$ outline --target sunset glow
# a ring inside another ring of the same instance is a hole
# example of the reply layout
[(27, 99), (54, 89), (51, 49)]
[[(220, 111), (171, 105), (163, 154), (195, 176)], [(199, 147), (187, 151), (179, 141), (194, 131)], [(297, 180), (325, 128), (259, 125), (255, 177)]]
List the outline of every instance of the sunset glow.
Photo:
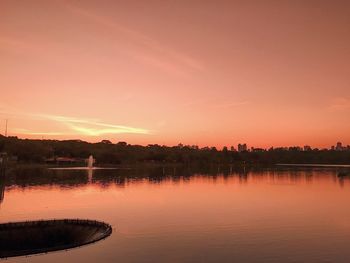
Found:
[(155, 144), (176, 145), (180, 143), (193, 145), (222, 147), (244, 143), (257, 147), (305, 145), (328, 147), (339, 141), (350, 145), (350, 1), (222, 1), (220, 5), (213, 1), (57, 1), (23, 1), (1, 0), (0, 5), (0, 134), (4, 134), (6, 118), (8, 121), (8, 135), (24, 138), (67, 139), (80, 139), (92, 142), (108, 139), (114, 142), (125, 141), (131, 144)]

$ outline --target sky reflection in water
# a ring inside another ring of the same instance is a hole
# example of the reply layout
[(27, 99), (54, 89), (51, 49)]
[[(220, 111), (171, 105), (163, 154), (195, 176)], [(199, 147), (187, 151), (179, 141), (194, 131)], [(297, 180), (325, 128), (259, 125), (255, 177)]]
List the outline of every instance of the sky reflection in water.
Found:
[(200, 174), (191, 172), (187, 169), (162, 168), (145, 170), (94, 171), (93, 176), (89, 177), (87, 171), (60, 171), (47, 175), (37, 176), (37, 180), (30, 180), (26, 177), (8, 178), (1, 186), (3, 198), (0, 208), (0, 222), (55, 218), (86, 218), (106, 221), (113, 225), (114, 231), (112, 236), (100, 243), (66, 252), (60, 252), (26, 258), (11, 259), (7, 262), (75, 262), (80, 259), (86, 262), (173, 262), (316, 262), (324, 261), (337, 262), (348, 262), (350, 258), (348, 247), (350, 239), (350, 179), (338, 179), (335, 170), (329, 169), (235, 172), (227, 170), (216, 170)]

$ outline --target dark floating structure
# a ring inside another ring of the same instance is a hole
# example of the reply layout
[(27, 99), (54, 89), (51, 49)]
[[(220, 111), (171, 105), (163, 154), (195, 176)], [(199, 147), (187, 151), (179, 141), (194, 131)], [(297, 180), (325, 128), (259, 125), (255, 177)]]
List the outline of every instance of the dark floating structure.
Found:
[(94, 243), (107, 237), (112, 234), (112, 229), (110, 225), (106, 223), (92, 220), (70, 219), (63, 219), (61, 220), (31, 221), (0, 224), (0, 258), (3, 258), (28, 255), (68, 249)]

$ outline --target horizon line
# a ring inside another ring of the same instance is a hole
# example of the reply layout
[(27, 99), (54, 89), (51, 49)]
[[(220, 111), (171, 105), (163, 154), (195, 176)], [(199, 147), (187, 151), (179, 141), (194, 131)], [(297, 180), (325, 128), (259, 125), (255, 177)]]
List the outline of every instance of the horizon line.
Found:
[[(25, 140), (48, 141), (76, 141), (83, 142), (91, 144), (103, 143), (109, 141), (110, 143), (115, 145), (119, 143), (125, 143), (132, 146), (142, 146), (144, 147), (157, 145), (163, 147), (175, 147), (179, 146), (186, 147), (198, 147), (198, 149), (210, 148), (210, 149), (214, 148), (218, 149), (220, 147), (207, 145), (201, 147), (196, 144), (184, 144), (180, 142), (176, 144), (172, 145), (168, 144), (151, 143), (143, 144), (134, 144), (123, 141), (114, 142), (109, 139), (102, 139), (99, 141), (94, 142), (76, 138), (74, 139), (51, 139), (39, 138), (35, 139), (35, 138), (22, 137), (15, 135), (8, 135), (6, 136), (0, 133), (0, 137), (11, 138), (16, 138), (20, 140)], [(248, 147), (249, 143), (242, 143), (230, 144), (230, 146), (225, 145), (221, 147), (222, 151), (225, 147), (229, 151), (238, 151), (239, 146), (246, 147), (246, 151), (255, 150), (262, 150), (277, 149), (284, 148), (282, 149), (300, 148), (300, 150), (304, 150), (308, 147), (308, 150), (329, 150), (336, 149), (339, 143), (341, 148), (349, 150), (350, 146), (349, 144), (344, 144), (338, 140), (335, 145), (331, 145), (330, 147), (313, 147), (308, 144), (302, 145), (304, 146), (296, 145), (283, 146), (281, 145), (275, 146), (271, 145), (267, 147), (258, 147), (252, 146)]]

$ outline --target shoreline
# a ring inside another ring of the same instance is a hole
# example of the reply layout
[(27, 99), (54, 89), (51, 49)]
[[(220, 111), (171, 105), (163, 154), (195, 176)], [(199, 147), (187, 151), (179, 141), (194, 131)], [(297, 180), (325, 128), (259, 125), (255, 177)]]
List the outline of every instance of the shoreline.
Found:
[(306, 167), (323, 168), (350, 168), (350, 164), (293, 164), (281, 163), (277, 163), (279, 164), (275, 164), (275, 166), (286, 167)]

